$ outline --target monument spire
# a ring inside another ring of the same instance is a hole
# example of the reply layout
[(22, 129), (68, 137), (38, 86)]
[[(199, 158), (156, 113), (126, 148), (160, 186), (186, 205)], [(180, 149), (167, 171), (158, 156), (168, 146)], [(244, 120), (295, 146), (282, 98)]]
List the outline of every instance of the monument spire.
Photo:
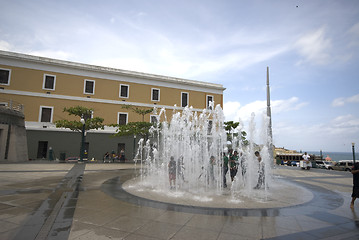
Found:
[(272, 162), (274, 165), (273, 157), (274, 159), (273, 152), (273, 144), (272, 139), (273, 141), (272, 132), (272, 126), (271, 113), (270, 98), (270, 94), (269, 77), (269, 67), (267, 66), (267, 103), (267, 116), (269, 120), (268, 127), (268, 148)]

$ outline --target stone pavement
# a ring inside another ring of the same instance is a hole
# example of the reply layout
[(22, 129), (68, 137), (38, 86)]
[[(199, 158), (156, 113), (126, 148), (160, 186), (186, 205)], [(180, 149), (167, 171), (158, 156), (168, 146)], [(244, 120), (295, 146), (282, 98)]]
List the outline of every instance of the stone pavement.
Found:
[(352, 177), (351, 173), (313, 169), (307, 171), (292, 167), (278, 167), (273, 170), (274, 174), (305, 188), (313, 194), (313, 199), (298, 205), (282, 207), (237, 209), (201, 208), (163, 203), (134, 196), (122, 190), (121, 184), (135, 175), (134, 165), (117, 163), (105, 164), (90, 163), (86, 164), (44, 163), (19, 163), (17, 164), (0, 164), (0, 239), (177, 239), (334, 239), (359, 239), (359, 199), (354, 209), (350, 208)]

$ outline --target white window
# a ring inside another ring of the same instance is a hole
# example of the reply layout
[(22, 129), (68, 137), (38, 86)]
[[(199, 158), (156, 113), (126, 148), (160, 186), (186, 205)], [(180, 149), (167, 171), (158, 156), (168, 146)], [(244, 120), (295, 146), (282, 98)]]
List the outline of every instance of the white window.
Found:
[(122, 98), (128, 98), (129, 96), (129, 85), (121, 84), (120, 85), (120, 89), (119, 96)]
[(150, 122), (154, 124), (157, 124), (158, 120), (157, 117), (158, 119), (158, 115), (150, 115)]
[(151, 100), (154, 101), (160, 101), (160, 89), (152, 88), (151, 91)]
[(40, 106), (39, 122), (52, 122), (53, 120), (53, 107), (49, 106)]
[(86, 80), (88, 79), (84, 80), (84, 94), (92, 94), (92, 96), (95, 92), (95, 81), (93, 80)]
[(188, 102), (189, 104), (189, 93), (185, 92), (181, 92), (181, 107), (185, 107), (189, 105)]
[(0, 85), (10, 85), (11, 71), (10, 69), (6, 69), (0, 68)]
[(48, 90), (55, 90), (56, 78), (56, 76), (54, 75), (44, 74), (43, 81), (43, 89)]
[(118, 118), (117, 123), (120, 125), (126, 125), (128, 121), (128, 113), (126, 113), (118, 112)]
[(206, 108), (212, 110), (212, 106), (211, 108), (210, 103), (214, 101), (213, 96), (211, 95), (207, 95), (206, 98), (207, 98), (206, 101)]

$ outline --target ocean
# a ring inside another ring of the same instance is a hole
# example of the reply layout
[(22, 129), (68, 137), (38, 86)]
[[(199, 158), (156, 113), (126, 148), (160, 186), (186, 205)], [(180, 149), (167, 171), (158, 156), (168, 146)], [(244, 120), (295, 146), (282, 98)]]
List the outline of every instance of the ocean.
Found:
[[(333, 161), (346, 160), (353, 160), (353, 153), (351, 152), (325, 152), (323, 151), (322, 153), (324, 160), (328, 154), (332, 159)], [(357, 152), (355, 152), (355, 160), (358, 161), (359, 161), (359, 153)], [(320, 155), (320, 154), (319, 150), (318, 152), (314, 151), (315, 152), (309, 152), (308, 150), (308, 154), (311, 154)]]

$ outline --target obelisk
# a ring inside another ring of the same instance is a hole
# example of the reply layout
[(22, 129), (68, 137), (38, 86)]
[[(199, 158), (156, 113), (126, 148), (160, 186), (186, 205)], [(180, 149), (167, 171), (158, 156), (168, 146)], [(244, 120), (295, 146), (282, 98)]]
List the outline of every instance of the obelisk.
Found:
[(270, 156), (271, 163), (274, 164), (273, 147), (272, 129), (271, 111), (270, 100), (270, 95), (269, 78), (269, 68), (267, 65), (267, 115), (269, 123), (268, 124), (268, 148)]

